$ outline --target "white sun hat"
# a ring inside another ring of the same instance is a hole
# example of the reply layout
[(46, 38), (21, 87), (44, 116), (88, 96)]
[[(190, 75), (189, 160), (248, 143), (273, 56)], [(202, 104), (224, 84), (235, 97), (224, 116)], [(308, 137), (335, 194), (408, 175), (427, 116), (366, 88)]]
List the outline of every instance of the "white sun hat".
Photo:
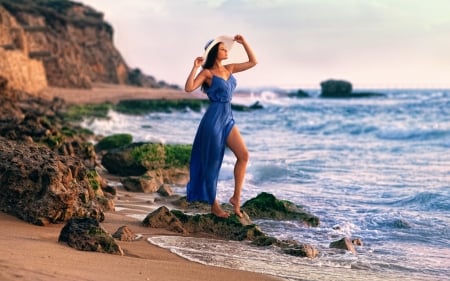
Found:
[(209, 40), (205, 46), (205, 50), (203, 56), (204, 62), (205, 64), (208, 55), (210, 51), (217, 43), (222, 42), (225, 46), (228, 51), (231, 51), (235, 42), (234, 37), (225, 35), (221, 35), (223, 36), (219, 36), (214, 39)]

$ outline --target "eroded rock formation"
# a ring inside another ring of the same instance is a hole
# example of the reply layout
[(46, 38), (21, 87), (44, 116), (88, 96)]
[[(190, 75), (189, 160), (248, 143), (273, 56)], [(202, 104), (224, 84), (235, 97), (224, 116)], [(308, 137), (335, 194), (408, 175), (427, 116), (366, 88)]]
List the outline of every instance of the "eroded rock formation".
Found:
[(29, 92), (36, 92), (46, 87), (47, 85), (61, 87), (90, 88), (93, 83), (126, 84), (155, 88), (174, 87), (145, 74), (138, 69), (131, 69), (113, 44), (113, 28), (104, 18), (103, 14), (90, 7), (77, 2), (67, 1), (2, 0), (1, 0), (0, 1), (0, 74), (10, 79), (11, 87)]

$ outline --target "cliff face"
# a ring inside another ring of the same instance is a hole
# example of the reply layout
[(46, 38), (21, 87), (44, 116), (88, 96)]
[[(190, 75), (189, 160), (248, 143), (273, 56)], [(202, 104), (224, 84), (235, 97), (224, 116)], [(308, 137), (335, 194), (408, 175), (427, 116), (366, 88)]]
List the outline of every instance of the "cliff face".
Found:
[[(148, 87), (168, 87), (164, 82), (157, 82), (153, 77), (144, 75), (138, 70), (129, 68), (119, 52), (113, 44), (113, 28), (103, 18), (103, 14), (89, 7), (75, 2), (64, 0), (0, 0), (0, 58), (4, 63), (0, 63), (0, 73), (10, 81), (9, 85), (22, 90), (26, 90), (30, 88), (34, 90), (45, 87), (46, 83), (50, 86), (63, 87), (90, 88), (95, 83), (130, 84)], [(32, 81), (28, 87), (13, 80)], [(27, 65), (29, 70), (16, 71), (19, 66)], [(45, 70), (45, 77), (42, 77), (42, 71), (38, 69), (41, 64)], [(31, 76), (37, 76), (40, 82), (34, 82)], [(24, 72), (33, 73), (27, 76)], [(10, 59), (15, 56), (20, 58)]]
[(0, 6), (0, 75), (7, 79), (10, 87), (32, 93), (37, 92), (47, 87), (47, 81), (44, 66), (41, 61), (29, 58), (27, 49), (28, 45), (24, 43), (25, 37), (24, 31), (12, 16)]

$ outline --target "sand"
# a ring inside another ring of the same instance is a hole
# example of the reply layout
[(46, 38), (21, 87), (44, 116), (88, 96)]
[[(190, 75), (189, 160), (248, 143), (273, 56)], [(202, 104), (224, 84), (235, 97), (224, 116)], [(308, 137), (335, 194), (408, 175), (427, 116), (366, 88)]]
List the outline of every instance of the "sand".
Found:
[(157, 89), (145, 88), (122, 85), (98, 84), (94, 84), (93, 89), (79, 89), (57, 88), (50, 87), (40, 93), (43, 97), (51, 99), (54, 97), (58, 97), (62, 98), (71, 104), (94, 104), (106, 102), (116, 103), (121, 100), (126, 99), (193, 99), (206, 98), (206, 95), (198, 91), (191, 93), (187, 93), (183, 90), (169, 89)]
[[(63, 224), (42, 227), (30, 224), (0, 211), (0, 280), (5, 281), (13, 280), (78, 281), (90, 280), (94, 281), (153, 280), (163, 281), (180, 280), (190, 280), (194, 281), (207, 280), (221, 281), (282, 280), (272, 276), (249, 272), (203, 265), (186, 260), (166, 250), (150, 244), (146, 239), (152, 235), (173, 234), (163, 230), (148, 228), (141, 226), (140, 221), (129, 216), (130, 211), (110, 211), (105, 214), (105, 221), (100, 225), (112, 235), (120, 226), (126, 225), (134, 232), (143, 235), (143, 239), (131, 242), (118, 242), (125, 254), (121, 256), (101, 253), (79, 251), (57, 241)], [(133, 87), (104, 85), (91, 90), (48, 89), (45, 94), (49, 97), (59, 96), (70, 103), (99, 103), (107, 101), (115, 102), (125, 98), (171, 99), (180, 98), (200, 98), (195, 94), (188, 94), (182, 91), (141, 89)], [(125, 193), (121, 191), (116, 199), (116, 206), (122, 206), (128, 202), (135, 202), (139, 194)], [(144, 201), (133, 212), (147, 208)]]

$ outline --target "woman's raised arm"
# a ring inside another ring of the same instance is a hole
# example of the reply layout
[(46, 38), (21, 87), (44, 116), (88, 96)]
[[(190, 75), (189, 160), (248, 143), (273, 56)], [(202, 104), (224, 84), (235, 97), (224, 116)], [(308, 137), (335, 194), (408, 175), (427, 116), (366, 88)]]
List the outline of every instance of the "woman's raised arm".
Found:
[(255, 55), (252, 49), (242, 35), (236, 35), (234, 38), (235, 41), (241, 44), (244, 48), (248, 57), (248, 61), (246, 62), (241, 63), (237, 63), (230, 65), (231, 69), (229, 69), (233, 72), (239, 72), (244, 71), (255, 66), (257, 64), (257, 60)]

